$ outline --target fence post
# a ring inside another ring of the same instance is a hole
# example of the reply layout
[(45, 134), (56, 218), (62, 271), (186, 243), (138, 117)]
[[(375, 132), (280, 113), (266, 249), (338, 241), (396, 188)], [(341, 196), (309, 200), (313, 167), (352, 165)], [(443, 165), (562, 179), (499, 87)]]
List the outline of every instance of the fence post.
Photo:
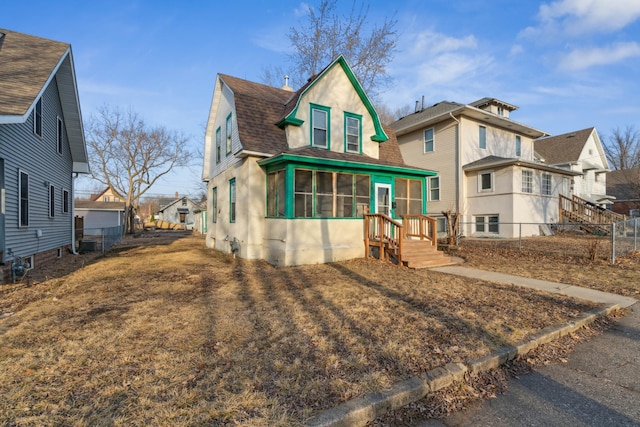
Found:
[(611, 264), (615, 264), (615, 252), (616, 254), (615, 245), (615, 227), (616, 229), (615, 223), (611, 223), (611, 255), (610, 260), (611, 258)]
[(637, 245), (637, 237), (638, 223), (638, 219), (640, 218), (636, 218), (634, 221), (634, 251), (638, 250)]
[(519, 223), (519, 249), (521, 252), (522, 248), (522, 223)]

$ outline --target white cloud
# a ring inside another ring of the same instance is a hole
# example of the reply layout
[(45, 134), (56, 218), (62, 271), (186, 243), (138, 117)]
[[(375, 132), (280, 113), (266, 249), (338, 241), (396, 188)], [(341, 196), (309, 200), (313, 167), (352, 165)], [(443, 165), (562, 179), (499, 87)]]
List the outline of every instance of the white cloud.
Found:
[(542, 36), (557, 33), (565, 33), (572, 36), (577, 36), (589, 33), (606, 33), (620, 30), (632, 23), (640, 18), (640, 1), (636, 0), (559, 0), (550, 3), (542, 4), (539, 9), (538, 18), (541, 23), (539, 27), (529, 27), (521, 33), (526, 36)]
[(435, 32), (430, 30), (426, 30), (418, 34), (412, 42), (411, 55), (430, 54), (437, 54), (445, 52), (450, 52), (465, 49), (473, 49), (477, 48), (477, 42), (474, 36), (470, 35), (460, 38), (451, 37), (444, 34)]
[(509, 53), (509, 56), (516, 56), (521, 54), (524, 52), (524, 48), (523, 46), (519, 44), (516, 44), (512, 46)]
[(296, 8), (294, 8), (293, 12), (295, 17), (298, 18), (306, 15), (309, 14), (310, 6), (310, 5), (304, 2), (303, 2)]
[(559, 66), (560, 69), (572, 71), (586, 69), (593, 66), (606, 65), (619, 62), (634, 57), (640, 57), (640, 44), (632, 41), (627, 43), (620, 43), (609, 47), (585, 49), (575, 49), (560, 61)]

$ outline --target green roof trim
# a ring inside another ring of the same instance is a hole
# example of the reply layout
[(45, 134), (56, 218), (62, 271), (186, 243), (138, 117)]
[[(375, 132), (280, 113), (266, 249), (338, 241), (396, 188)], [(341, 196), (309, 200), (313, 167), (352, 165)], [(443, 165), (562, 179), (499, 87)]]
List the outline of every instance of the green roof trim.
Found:
[(344, 57), (341, 54), (334, 62), (324, 69), (315, 79), (300, 95), (293, 110), (281, 121), (277, 125), (281, 127), (288, 124), (296, 126), (301, 126), (304, 122), (296, 117), (300, 100), (307, 91), (314, 85), (330, 70), (337, 64), (341, 66), (347, 77), (372, 118), (375, 130), (375, 134), (370, 137), (371, 140), (377, 142), (386, 142), (389, 138), (384, 131), (377, 112), (363, 88)]
[(346, 170), (354, 170), (372, 172), (385, 172), (395, 174), (411, 175), (424, 177), (431, 176), (436, 176), (437, 172), (427, 170), (398, 166), (385, 165), (352, 161), (329, 159), (296, 155), (294, 154), (281, 154), (276, 156), (258, 161), (259, 165), (265, 167), (285, 163), (295, 163), (299, 165), (324, 166)]

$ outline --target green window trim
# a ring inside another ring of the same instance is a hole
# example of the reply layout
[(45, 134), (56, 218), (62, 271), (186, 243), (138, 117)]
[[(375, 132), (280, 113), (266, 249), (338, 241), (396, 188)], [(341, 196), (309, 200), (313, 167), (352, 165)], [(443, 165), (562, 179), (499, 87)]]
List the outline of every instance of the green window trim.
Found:
[(216, 164), (219, 164), (221, 160), (221, 127), (216, 128)]
[(236, 221), (236, 179), (232, 178), (229, 182), (229, 223), (235, 223)]
[(226, 156), (227, 156), (231, 153), (232, 149), (232, 113), (229, 113), (229, 114), (226, 119)]
[[(310, 103), (310, 146), (330, 150), (331, 145), (330, 141), (331, 137), (331, 132), (330, 125), (331, 121), (330, 116), (330, 107), (328, 107)], [(324, 132), (324, 145), (316, 143), (320, 140)], [(324, 117), (324, 123), (322, 123), (322, 117)]]
[[(344, 150), (345, 152), (362, 154), (362, 116), (360, 115), (347, 112), (344, 112)], [(356, 143), (357, 147), (354, 149), (349, 147), (354, 145), (352, 140), (350, 142), (350, 136), (353, 140), (353, 136), (357, 139)]]
[(217, 187), (212, 188), (212, 213), (211, 217), (212, 219), (212, 223), (217, 223), (217, 212), (218, 208), (217, 193)]

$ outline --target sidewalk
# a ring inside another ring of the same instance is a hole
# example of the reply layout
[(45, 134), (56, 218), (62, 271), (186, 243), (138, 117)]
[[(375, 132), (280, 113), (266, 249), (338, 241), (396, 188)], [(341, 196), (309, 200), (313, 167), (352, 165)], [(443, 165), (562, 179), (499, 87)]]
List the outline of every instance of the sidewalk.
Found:
[[(414, 377), (381, 392), (371, 393), (323, 412), (312, 418), (306, 425), (316, 427), (364, 425), (386, 411), (398, 408), (420, 399), (427, 394), (444, 388), (464, 378), (467, 372), (472, 374), (494, 368), (520, 354), (525, 354), (536, 346), (572, 332), (614, 309), (631, 307), (629, 316), (605, 334), (578, 347), (567, 364), (559, 367), (550, 366), (521, 378), (521, 387), (512, 387), (506, 398), (493, 399), (477, 410), (455, 414), (443, 420), (426, 420), (415, 427), (440, 426), (515, 426), (546, 425), (555, 426), (640, 425), (640, 310), (640, 306), (635, 299), (576, 286), (457, 266), (433, 268), (433, 271), (532, 288), (605, 304), (605, 308), (585, 315), (574, 322), (545, 330), (523, 345), (501, 349), (494, 354), (462, 364), (450, 364), (425, 373), (424, 377)], [(557, 371), (558, 377), (551, 376)]]

